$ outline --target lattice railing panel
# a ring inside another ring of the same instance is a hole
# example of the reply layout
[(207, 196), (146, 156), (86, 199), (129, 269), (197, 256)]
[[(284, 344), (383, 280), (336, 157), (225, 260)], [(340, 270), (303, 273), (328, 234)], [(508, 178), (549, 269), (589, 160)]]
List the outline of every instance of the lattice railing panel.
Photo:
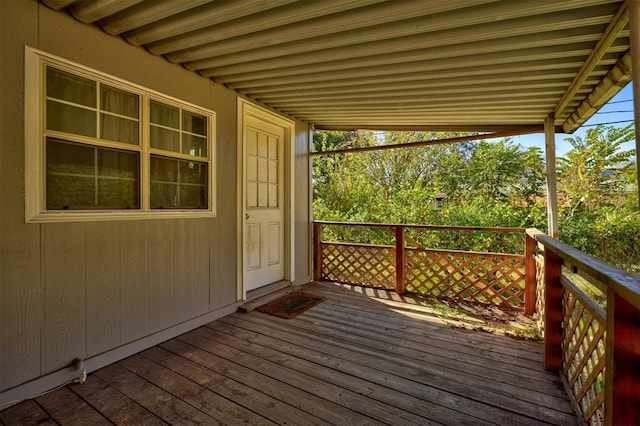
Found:
[(354, 244), (328, 243), (322, 242), (322, 269), (321, 278), (336, 282), (394, 289), (396, 282), (395, 247)]
[(486, 304), (492, 304), (517, 308), (524, 308), (524, 256), (516, 255), (428, 250), (424, 249), (405, 249), (405, 287), (407, 291), (439, 298), (458, 299)]
[(605, 347), (605, 332), (606, 316), (598, 307), (588, 302), (588, 298), (585, 294), (570, 283), (565, 283), (563, 299), (563, 340), (562, 347), (563, 359), (562, 372), (587, 422), (592, 425), (602, 425), (604, 421)]
[(544, 332), (545, 328), (544, 321), (546, 309), (545, 308), (545, 294), (546, 292), (545, 279), (544, 255), (538, 255), (535, 257), (536, 277), (536, 294), (537, 292), (536, 302), (535, 317), (538, 330), (541, 336), (544, 336)]

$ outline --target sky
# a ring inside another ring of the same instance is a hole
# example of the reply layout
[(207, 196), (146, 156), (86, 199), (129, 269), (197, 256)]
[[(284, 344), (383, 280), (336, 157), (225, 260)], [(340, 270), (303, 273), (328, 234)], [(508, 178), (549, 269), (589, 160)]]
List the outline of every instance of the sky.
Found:
[[(585, 131), (594, 124), (626, 121), (621, 123), (610, 124), (617, 127), (624, 127), (633, 121), (633, 95), (632, 84), (630, 83), (614, 97), (597, 113), (571, 135), (560, 133), (556, 133), (555, 141), (556, 145), (556, 157), (563, 157), (570, 148), (570, 144), (563, 139), (573, 136), (584, 136)], [(525, 147), (536, 146), (540, 148), (544, 151), (544, 134), (531, 134), (529, 135), (517, 136), (513, 138), (514, 142)], [(621, 149), (627, 150), (635, 148), (635, 142), (631, 141), (621, 146)]]

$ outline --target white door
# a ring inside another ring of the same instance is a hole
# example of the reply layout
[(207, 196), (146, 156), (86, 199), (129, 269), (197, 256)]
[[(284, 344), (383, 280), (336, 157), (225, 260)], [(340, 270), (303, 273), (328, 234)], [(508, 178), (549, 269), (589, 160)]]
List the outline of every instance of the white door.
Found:
[(284, 158), (285, 128), (248, 114), (244, 118), (244, 160), (243, 257), (243, 279), (245, 292), (281, 280), (285, 279), (285, 254), (284, 233), (285, 229), (284, 200)]

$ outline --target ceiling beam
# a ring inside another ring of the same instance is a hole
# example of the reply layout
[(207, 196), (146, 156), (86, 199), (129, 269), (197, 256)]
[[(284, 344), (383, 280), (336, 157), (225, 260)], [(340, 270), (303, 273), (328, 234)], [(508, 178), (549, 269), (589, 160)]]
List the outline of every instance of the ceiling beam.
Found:
[[(427, 84), (406, 87), (402, 86), (391, 87), (381, 86), (373, 86), (358, 90), (353, 90), (346, 88), (339, 90), (332, 90), (325, 93), (314, 91), (292, 94), (288, 93), (280, 94), (269, 94), (262, 96), (252, 96), (253, 98), (265, 103), (276, 102), (315, 101), (353, 98), (359, 100), (373, 98), (383, 101), (388, 98), (407, 97), (407, 98), (421, 96), (428, 97), (436, 95), (451, 94), (449, 95), (462, 94), (483, 93), (488, 92), (497, 93), (508, 92), (514, 90), (525, 92), (537, 91), (542, 89), (565, 88), (570, 78), (556, 79), (507, 83), (500, 84), (500, 82), (472, 84), (431, 87)], [(590, 82), (593, 88), (599, 80), (593, 78)]]
[(150, 2), (145, 2), (142, 7), (132, 9), (119, 14), (107, 17), (100, 22), (100, 27), (109, 34), (114, 35), (118, 35), (126, 32), (172, 16), (208, 3), (214, 0), (190, 0), (179, 2), (164, 2), (160, 1)]
[[(343, 61), (321, 62), (297, 66), (288, 66), (272, 69), (255, 68), (247, 72), (225, 75), (216, 74), (213, 69), (198, 70), (201, 75), (213, 78), (221, 84), (249, 81), (253, 82), (271, 78), (290, 78), (294, 83), (297, 75), (306, 80), (311, 79), (317, 80), (386, 74), (395, 69), (398, 73), (410, 71), (433, 71), (454, 68), (506, 64), (536, 60), (560, 59), (564, 57), (586, 56), (591, 52), (593, 45), (601, 36), (601, 31), (591, 26), (589, 31), (579, 28), (558, 32), (509, 38), (498, 43), (494, 40), (479, 42), (458, 46), (446, 46), (423, 50), (406, 51), (355, 58)], [(627, 50), (628, 44), (621, 48)]]
[(632, 80), (632, 61), (631, 52), (627, 52), (601, 81), (578, 107), (569, 116), (562, 125), (562, 127), (565, 133), (572, 133), (576, 130), (590, 118), (616, 94)]
[(192, 11), (186, 12), (167, 20), (163, 20), (133, 30), (125, 34), (126, 39), (129, 43), (139, 46), (209, 27), (228, 21), (294, 2), (296, 0), (243, 0), (245, 1), (222, 2), (213, 2), (209, 5), (200, 7)]
[[(601, 26), (609, 22), (615, 13), (596, 13), (587, 8), (563, 12), (549, 16), (545, 15), (477, 25), (470, 28), (462, 27), (432, 33), (428, 32), (405, 37), (400, 37), (360, 43), (355, 47), (351, 45), (324, 49), (321, 43), (313, 46), (314, 51), (289, 55), (284, 52), (281, 56), (262, 58), (259, 51), (257, 57), (247, 56), (243, 53), (218, 56), (197, 61), (184, 63), (186, 68), (192, 70), (211, 69), (212, 75), (226, 75), (246, 72), (256, 69), (279, 69), (287, 67), (379, 56), (402, 52), (427, 52), (438, 51), (442, 53), (452, 49), (463, 50), (468, 54), (474, 53), (474, 48), (483, 46), (491, 51), (502, 50), (501, 47), (511, 41), (520, 40), (524, 45), (528, 41), (531, 48), (551, 40), (565, 38), (568, 33), (580, 29), (579, 33), (585, 35), (591, 31), (597, 33), (596, 41), (601, 35)], [(608, 10), (612, 5), (606, 5)], [(455, 56), (449, 53), (448, 57)]]
[[(382, 33), (392, 31), (386, 27), (398, 25), (397, 21), (403, 22), (410, 18), (461, 8), (471, 7), (479, 3), (487, 3), (488, 0), (475, 0), (467, 2), (463, 0), (450, 1), (445, 0), (431, 1), (427, 9), (422, 2), (402, 0), (373, 4), (366, 4), (361, 1), (323, 0), (301, 2), (297, 9), (285, 10), (287, 22), (283, 23), (274, 20), (267, 14), (263, 14), (223, 26), (221, 33), (218, 29), (211, 33), (208, 40), (198, 39), (198, 47), (194, 48), (178, 39), (173, 42), (159, 43), (149, 48), (155, 54), (163, 53), (172, 62), (180, 63), (224, 55), (257, 50), (266, 58), (276, 56), (274, 49), (279, 51), (284, 50), (291, 52), (295, 49), (299, 52), (310, 51), (321, 41), (325, 45), (331, 40), (338, 45), (350, 44), (353, 40), (352, 32), (358, 34), (375, 29)], [(241, 23), (245, 33), (231, 38), (225, 37), (227, 26), (236, 26)], [(268, 28), (269, 37), (254, 29), (256, 25)], [(416, 25), (403, 27), (406, 32)], [(359, 39), (361, 43), (366, 34), (362, 34)], [(375, 33), (377, 37), (384, 38), (382, 34)], [(188, 40), (195, 37), (187, 35)], [(336, 28), (341, 30), (336, 35)], [(216, 41), (210, 38), (216, 36)], [(421, 22), (427, 21), (422, 17)], [(419, 31), (420, 27), (413, 30)]]
[(588, 78), (599, 62), (616, 40), (629, 21), (628, 4), (624, 1), (611, 21), (593, 50), (583, 64), (577, 75), (560, 100), (554, 111), (555, 117), (562, 116), (567, 105)]
[[(421, 141), (397, 144), (344, 149), (325, 151), (311, 152), (310, 156), (331, 155), (346, 153), (352, 153), (384, 150), (412, 148), (432, 145), (456, 143), (506, 137), (525, 134), (538, 133), (543, 131), (543, 126), (532, 126), (530, 127), (521, 127), (508, 130), (501, 130), (489, 133), (479, 134), (432, 140)], [(321, 126), (317, 126), (315, 130), (320, 130)], [(374, 128), (374, 130), (383, 130), (378, 128)], [(385, 126), (385, 130), (391, 130)], [(415, 126), (411, 128), (415, 131)], [(334, 128), (330, 130), (338, 130)], [(356, 130), (352, 128), (349, 130)]]
[(143, 0), (97, 0), (90, 2), (80, 2), (69, 7), (68, 10), (75, 18), (84, 23), (92, 23), (128, 8), (142, 1)]
[[(180, 48), (186, 50), (167, 54), (166, 48), (162, 53), (172, 62), (180, 63), (231, 54), (235, 63), (243, 62), (243, 56), (255, 60), (357, 44), (427, 33), (435, 34), (440, 31), (462, 28), (489, 22), (493, 24), (526, 16), (531, 20), (533, 16), (575, 8), (585, 8), (588, 0), (564, 2), (545, 0), (529, 0), (525, 2), (499, 2), (483, 5), (481, 14), (474, 5), (491, 3), (487, 0), (448, 0), (430, 1), (428, 8), (421, 2), (395, 0), (364, 9), (350, 10), (321, 19), (305, 20), (303, 16), (293, 24), (270, 29), (269, 38), (258, 32), (228, 40), (208, 41), (195, 48), (183, 44)], [(447, 19), (437, 20), (437, 15), (446, 12)], [(152, 53), (160, 53), (150, 46)], [(246, 24), (253, 26), (253, 20)], [(328, 1), (316, 3), (323, 5)], [(596, 4), (599, 0), (590, 2)]]

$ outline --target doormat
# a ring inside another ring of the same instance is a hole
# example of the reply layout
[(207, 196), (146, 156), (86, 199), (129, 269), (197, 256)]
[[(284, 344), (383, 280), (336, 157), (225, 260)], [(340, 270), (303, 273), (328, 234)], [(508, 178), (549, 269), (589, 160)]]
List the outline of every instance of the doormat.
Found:
[(269, 314), (288, 319), (293, 318), (327, 299), (324, 297), (305, 292), (300, 291), (290, 293), (275, 300), (256, 308), (258, 311)]

